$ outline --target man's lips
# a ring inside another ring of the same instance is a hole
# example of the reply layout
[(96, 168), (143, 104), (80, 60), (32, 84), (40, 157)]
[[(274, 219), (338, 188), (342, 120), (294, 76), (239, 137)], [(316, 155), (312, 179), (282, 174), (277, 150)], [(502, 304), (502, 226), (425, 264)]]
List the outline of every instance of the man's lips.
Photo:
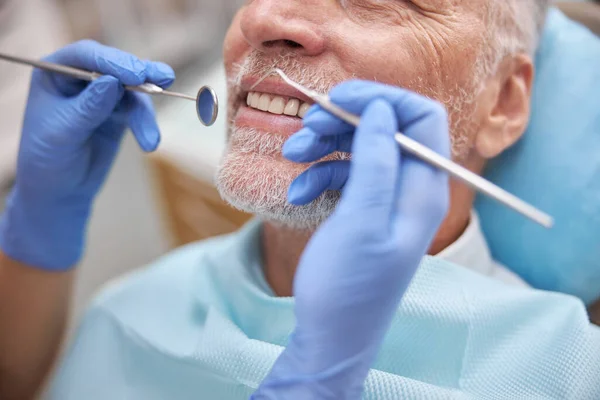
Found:
[(249, 92), (259, 92), (269, 94), (275, 96), (280, 96), (286, 98), (294, 98), (298, 99), (302, 102), (313, 104), (312, 100), (294, 88), (288, 85), (279, 78), (275, 76), (266, 79), (256, 86), (256, 84), (260, 79), (260, 77), (248, 76), (243, 79), (240, 86), (242, 99), (245, 102)]
[(258, 130), (258, 131), (270, 134), (277, 134), (286, 136), (290, 136), (299, 131), (303, 126), (301, 118), (284, 115), (277, 115), (251, 108), (244, 103), (243, 103), (238, 110), (233, 123), (237, 128), (253, 128)]
[(245, 77), (240, 85), (241, 91), (238, 101), (239, 106), (233, 122), (236, 127), (254, 128), (262, 132), (287, 136), (291, 136), (302, 128), (302, 119), (297, 116), (281, 115), (271, 113), (267, 111), (262, 111), (247, 105), (247, 100), (249, 92), (267, 94), (272, 98), (277, 97), (283, 98), (285, 103), (293, 99), (299, 100), (301, 105), (303, 103), (314, 104), (311, 100), (300, 92), (286, 84), (276, 77), (269, 78), (256, 85), (261, 77)]

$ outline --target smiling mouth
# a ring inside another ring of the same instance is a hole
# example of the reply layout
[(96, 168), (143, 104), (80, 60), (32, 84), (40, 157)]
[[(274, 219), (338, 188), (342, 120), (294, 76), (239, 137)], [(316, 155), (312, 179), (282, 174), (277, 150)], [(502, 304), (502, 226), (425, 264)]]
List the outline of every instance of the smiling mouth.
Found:
[(284, 115), (294, 117), (303, 118), (307, 112), (311, 105), (296, 98), (279, 96), (260, 92), (249, 92), (246, 99), (246, 103), (248, 107), (275, 115)]

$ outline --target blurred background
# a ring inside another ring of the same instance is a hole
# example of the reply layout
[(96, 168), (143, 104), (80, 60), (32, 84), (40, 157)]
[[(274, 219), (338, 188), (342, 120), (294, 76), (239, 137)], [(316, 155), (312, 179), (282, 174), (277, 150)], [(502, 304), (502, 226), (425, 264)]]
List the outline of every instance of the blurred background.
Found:
[[(31, 57), (42, 57), (73, 41), (88, 38), (131, 52), (144, 59), (160, 60), (169, 64), (175, 69), (178, 78), (175, 87), (179, 90), (193, 95), (204, 84), (214, 85), (221, 100), (225, 99), (225, 82), (221, 64), (222, 42), (231, 19), (239, 5), (238, 0), (0, 0), (0, 51)], [(176, 178), (181, 180), (179, 161), (192, 161), (182, 166), (210, 183), (213, 171), (225, 144), (225, 115), (221, 114), (218, 123), (210, 129), (204, 127), (197, 121), (193, 103), (179, 100), (157, 98), (155, 103), (163, 137), (162, 151), (152, 157), (142, 154), (130, 134), (126, 139), (113, 171), (96, 204), (89, 231), (88, 248), (79, 272), (74, 311), (78, 317), (102, 284), (135, 268), (146, 265), (183, 241), (175, 234), (166, 202), (172, 199), (164, 197), (163, 177), (172, 179), (162, 171), (176, 168)], [(31, 69), (0, 62), (0, 115), (2, 122), (0, 133), (0, 211), (13, 180), (20, 130)], [(163, 160), (176, 160), (173, 167)], [(177, 197), (180, 204), (185, 199)]]
[[(157, 112), (163, 138), (160, 150), (152, 156), (143, 155), (129, 135), (126, 140), (111, 176), (97, 201), (89, 232), (87, 253), (79, 272), (74, 309), (75, 316), (80, 316), (93, 294), (105, 283), (134, 269), (148, 264), (171, 249), (189, 242), (233, 230), (250, 217), (231, 210), (222, 203), (212, 185), (212, 176), (225, 145), (225, 116), (223, 111), (214, 127), (206, 128), (198, 124), (193, 104), (182, 100), (156, 99)], [(175, 89), (194, 95), (200, 86), (208, 84), (214, 87), (223, 103), (226, 98), (225, 78), (221, 63), (222, 42), (230, 21), (242, 0), (0, 0), (0, 51), (33, 57), (41, 57), (72, 41), (88, 38), (131, 52), (142, 58), (164, 61), (174, 67), (178, 76)], [(26, 99), (30, 70), (0, 62), (0, 110), (2, 121), (0, 133), (0, 211), (13, 180), (21, 121)], [(582, 1), (561, 4), (573, 18), (584, 20), (593, 29), (600, 33), (600, 5), (593, 9), (581, 9)]]

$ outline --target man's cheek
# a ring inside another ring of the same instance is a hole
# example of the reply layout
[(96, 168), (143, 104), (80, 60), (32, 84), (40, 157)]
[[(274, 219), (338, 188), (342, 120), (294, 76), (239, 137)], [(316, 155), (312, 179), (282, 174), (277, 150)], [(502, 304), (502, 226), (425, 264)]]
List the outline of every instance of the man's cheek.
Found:
[(250, 51), (250, 47), (247, 41), (246, 41), (240, 28), (240, 16), (242, 11), (239, 11), (236, 15), (227, 33), (224, 44), (223, 52), (225, 65), (226, 66), (228, 74), (235, 63), (243, 59), (244, 55)]

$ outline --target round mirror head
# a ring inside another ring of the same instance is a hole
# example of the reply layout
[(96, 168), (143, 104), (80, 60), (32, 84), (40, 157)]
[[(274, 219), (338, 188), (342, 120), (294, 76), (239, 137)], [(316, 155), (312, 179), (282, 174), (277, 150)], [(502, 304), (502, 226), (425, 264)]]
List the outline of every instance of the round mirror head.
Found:
[(210, 126), (214, 124), (217, 118), (219, 105), (218, 104), (218, 99), (214, 91), (211, 87), (205, 86), (199, 90), (197, 97), (196, 104), (197, 113), (198, 117), (202, 124), (206, 126)]

